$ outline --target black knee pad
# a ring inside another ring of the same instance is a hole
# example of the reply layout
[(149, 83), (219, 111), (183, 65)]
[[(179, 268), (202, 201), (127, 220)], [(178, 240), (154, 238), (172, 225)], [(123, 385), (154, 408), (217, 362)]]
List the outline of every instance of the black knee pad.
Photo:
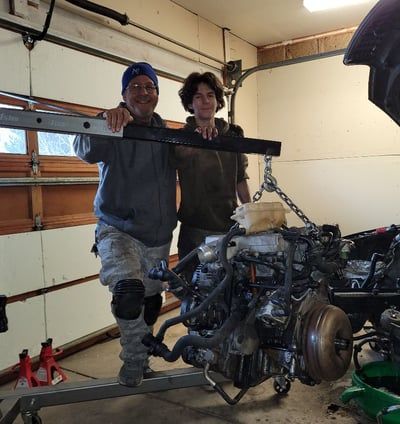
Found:
[(146, 323), (148, 326), (152, 326), (156, 321), (158, 317), (162, 304), (162, 298), (161, 294), (157, 294), (152, 296), (144, 298), (144, 319)]
[(141, 280), (134, 279), (125, 279), (127, 280), (122, 280), (117, 283), (113, 291), (113, 296), (111, 305), (113, 313), (115, 317), (127, 320), (132, 320), (137, 319), (140, 315), (144, 302), (145, 288)]

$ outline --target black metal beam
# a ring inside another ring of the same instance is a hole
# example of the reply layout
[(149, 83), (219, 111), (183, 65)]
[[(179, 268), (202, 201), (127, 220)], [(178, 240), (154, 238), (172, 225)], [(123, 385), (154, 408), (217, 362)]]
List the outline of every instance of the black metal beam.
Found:
[(105, 120), (100, 118), (75, 116), (42, 112), (38, 112), (1, 108), (0, 113), (0, 127), (14, 128), (61, 133), (74, 133), (105, 137), (119, 138), (169, 143), (205, 149), (276, 156), (280, 156), (281, 143), (276, 141), (262, 140), (250, 138), (219, 136), (211, 140), (204, 140), (201, 134), (173, 129), (129, 125), (123, 130), (113, 133), (108, 127)]
[(162, 142), (199, 148), (203, 149), (225, 151), (244, 153), (269, 155), (270, 156), (280, 156), (281, 142), (241, 137), (218, 136), (211, 140), (206, 140), (198, 133), (184, 131), (165, 128), (160, 128), (140, 127), (136, 126), (134, 127), (126, 127), (124, 131), (124, 137), (131, 138)]

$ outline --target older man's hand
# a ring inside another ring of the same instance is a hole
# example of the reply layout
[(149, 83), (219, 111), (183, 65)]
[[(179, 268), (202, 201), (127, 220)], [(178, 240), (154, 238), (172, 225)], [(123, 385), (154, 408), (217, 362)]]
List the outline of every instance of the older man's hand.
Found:
[(109, 128), (112, 132), (118, 132), (129, 123), (133, 121), (133, 118), (130, 113), (129, 110), (123, 107), (118, 107), (116, 108), (110, 109), (104, 112), (103, 111), (103, 116), (106, 120)]

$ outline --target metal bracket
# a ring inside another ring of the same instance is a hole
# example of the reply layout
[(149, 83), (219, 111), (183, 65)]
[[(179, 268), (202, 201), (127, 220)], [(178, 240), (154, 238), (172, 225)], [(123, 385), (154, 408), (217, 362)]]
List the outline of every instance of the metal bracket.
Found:
[[(176, 389), (206, 385), (209, 384), (202, 371), (194, 368), (183, 369), (155, 372), (145, 378), (140, 386), (132, 388), (120, 385), (115, 378), (111, 379), (103, 379), (72, 383), (62, 383), (56, 386), (42, 387), (38, 387), (27, 389), (20, 389), (16, 392), (0, 394), (0, 424), (9, 424), (13, 423), (19, 413), (25, 414), (30, 413), (37, 413), (41, 408), (45, 407), (118, 397)], [(211, 373), (213, 380), (219, 382), (227, 381), (221, 374)]]
[(36, 214), (34, 218), (34, 226), (33, 228), (35, 231), (39, 231), (43, 229), (43, 225), (41, 216), (40, 214)]
[(30, 163), (32, 170), (33, 175), (37, 175), (39, 171), (40, 162), (38, 158), (38, 154), (34, 151), (32, 151), (31, 155), (31, 159)]
[(235, 87), (236, 83), (242, 74), (242, 61), (240, 60), (236, 60), (234, 61), (229, 61), (227, 65), (226, 65), (224, 69), (225, 73), (225, 83), (227, 87), (231, 89), (231, 88)]

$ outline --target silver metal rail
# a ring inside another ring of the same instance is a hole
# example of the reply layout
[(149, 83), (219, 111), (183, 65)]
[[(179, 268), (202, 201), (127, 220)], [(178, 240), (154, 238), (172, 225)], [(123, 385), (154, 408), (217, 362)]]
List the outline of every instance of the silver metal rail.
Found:
[[(119, 397), (198, 386), (209, 384), (202, 371), (194, 368), (181, 369), (150, 373), (148, 378), (144, 379), (140, 386), (132, 388), (120, 385), (115, 378), (109, 379), (103, 379), (73, 383), (62, 383), (56, 386), (19, 389), (13, 392), (0, 393), (0, 424), (11, 424), (21, 412), (25, 423), (38, 422), (33, 419), (29, 421), (30, 417), (35, 416), (41, 408), (53, 406)], [(220, 382), (228, 381), (219, 374), (211, 373), (214, 382)]]
[(101, 118), (74, 116), (70, 115), (39, 112), (1, 108), (0, 111), (0, 127), (15, 128), (44, 131), (62, 133), (75, 134), (75, 133), (99, 136), (105, 136), (119, 138), (123, 138), (123, 130), (114, 133), (109, 129), (105, 120)]
[(100, 178), (96, 177), (13, 177), (7, 178), (0, 178), (0, 187), (25, 186), (62, 185), (90, 184), (98, 184)]

